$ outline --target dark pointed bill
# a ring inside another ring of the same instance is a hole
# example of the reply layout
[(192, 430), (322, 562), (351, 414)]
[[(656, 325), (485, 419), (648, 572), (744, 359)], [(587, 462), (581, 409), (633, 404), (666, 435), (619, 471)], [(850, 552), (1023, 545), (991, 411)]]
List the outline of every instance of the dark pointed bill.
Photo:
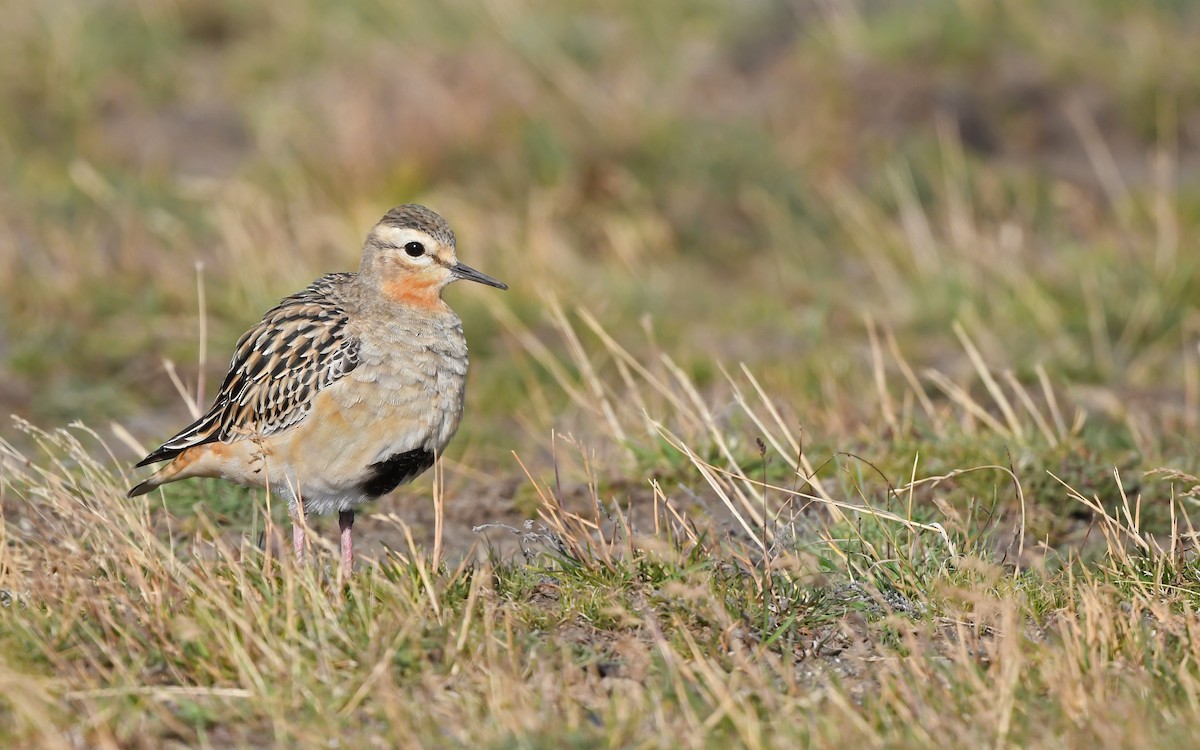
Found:
[(459, 262), (451, 268), (452, 273), (456, 276), (461, 279), (473, 281), (504, 290), (508, 289), (507, 285), (500, 281)]

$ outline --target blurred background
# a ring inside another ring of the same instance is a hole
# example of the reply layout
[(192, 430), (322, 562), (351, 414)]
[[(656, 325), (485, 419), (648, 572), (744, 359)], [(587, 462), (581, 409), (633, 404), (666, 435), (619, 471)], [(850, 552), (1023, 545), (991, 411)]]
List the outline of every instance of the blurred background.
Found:
[[(0, 6), (0, 747), (392, 747), (546, 747), (1198, 747), (1200, 513), (1200, 3), (1184, 0), (395, 0), (6, 0)], [(423, 202), (450, 220), (462, 261), (509, 283), (509, 292), (458, 283), (445, 296), (464, 321), (472, 357), (465, 422), (436, 470), (363, 510), (355, 527), (355, 579), (334, 582), (333, 519), (311, 518), (317, 566), (291, 566), (256, 550), (287, 550), (287, 513), (256, 491), (194, 479), (127, 502), (135, 462), (212, 399), (238, 337), (278, 300), (328, 272), (356, 269), (364, 234), (392, 205)]]
[[(1044, 402), (1060, 398), (1065, 443), (1031, 450), (1035, 464), (1062, 466), (1081, 455), (1101, 466), (1195, 465), (1198, 399), (1200, 152), (1200, 9), (1190, 3), (783, 0), (692, 2), (461, 0), (410, 3), (249, 0), (44, 1), (7, 3), (0, 41), (0, 407), (43, 426), (119, 423), (148, 446), (188, 421), (188, 409), (162, 364), (171, 360), (187, 390), (211, 399), (237, 337), (275, 301), (326, 272), (355, 269), (364, 232), (394, 203), (423, 202), (449, 218), (464, 261), (511, 284), (506, 294), (456, 285), (446, 297), (464, 319), (473, 359), (467, 420), (451, 456), (466, 478), (521, 477), (510, 452), (545, 456), (551, 429), (632, 445), (635, 469), (653, 439), (597, 419), (588, 379), (613, 386), (615, 408), (639, 411), (625, 369), (584, 317), (640, 362), (678, 367), (719, 414), (732, 396), (722, 372), (744, 363), (815, 448), (857, 449), (907, 465), (925, 440), (948, 440), (980, 422), (952, 393), (987, 393), (970, 351)], [(1012, 441), (974, 449), (989, 463)], [(117, 442), (117, 463), (136, 460), (133, 448)], [(967, 458), (941, 444), (949, 466)]]

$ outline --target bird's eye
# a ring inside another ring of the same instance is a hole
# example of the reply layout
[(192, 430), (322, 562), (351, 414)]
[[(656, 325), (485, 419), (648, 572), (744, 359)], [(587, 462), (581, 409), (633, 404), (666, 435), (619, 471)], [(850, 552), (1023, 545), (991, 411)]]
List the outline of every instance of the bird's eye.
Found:
[(404, 247), (405, 252), (411, 257), (421, 257), (425, 252), (425, 248), (423, 244), (417, 241), (413, 241), (407, 243)]

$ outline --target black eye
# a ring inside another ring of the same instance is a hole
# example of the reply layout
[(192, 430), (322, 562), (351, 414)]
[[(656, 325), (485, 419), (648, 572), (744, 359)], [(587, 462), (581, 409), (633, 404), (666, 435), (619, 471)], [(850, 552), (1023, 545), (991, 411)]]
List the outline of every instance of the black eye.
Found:
[(425, 252), (425, 248), (423, 244), (417, 241), (413, 241), (406, 244), (404, 247), (405, 252), (412, 257), (421, 257)]

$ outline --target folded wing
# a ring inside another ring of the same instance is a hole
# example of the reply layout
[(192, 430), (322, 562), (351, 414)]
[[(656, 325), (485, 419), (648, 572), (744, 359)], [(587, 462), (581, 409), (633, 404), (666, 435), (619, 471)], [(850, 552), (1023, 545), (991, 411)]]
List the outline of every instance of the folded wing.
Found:
[(141, 466), (173, 458), (188, 448), (216, 441), (230, 442), (251, 437), (265, 437), (295, 425), (310, 413), (315, 395), (353, 370), (358, 364), (358, 341), (346, 332), (348, 319), (337, 290), (353, 278), (353, 274), (341, 273), (324, 276), (304, 290), (285, 299), (239, 340), (228, 372), (211, 409), (136, 465)]

